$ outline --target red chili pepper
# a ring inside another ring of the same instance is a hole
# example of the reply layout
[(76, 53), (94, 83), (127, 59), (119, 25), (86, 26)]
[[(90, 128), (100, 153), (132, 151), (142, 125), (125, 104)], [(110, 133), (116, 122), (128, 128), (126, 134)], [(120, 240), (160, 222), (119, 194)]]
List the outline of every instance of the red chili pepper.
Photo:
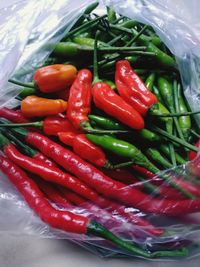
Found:
[(132, 168), (136, 171), (143, 175), (147, 178), (152, 179), (155, 177), (155, 174), (150, 171), (147, 169), (141, 166), (137, 165), (132, 165)]
[(141, 115), (145, 115), (149, 108), (151, 106), (156, 103), (157, 103), (157, 99), (155, 95), (149, 90), (148, 89), (145, 84), (136, 73), (135, 73), (130, 64), (129, 61), (125, 60), (121, 60), (117, 62), (116, 66), (115, 81), (117, 89), (120, 95), (125, 101), (136, 109)]
[(67, 120), (65, 116), (63, 118), (63, 114), (59, 114), (57, 115), (48, 116), (42, 121), (37, 121), (25, 123), (16, 123), (18, 124), (11, 123), (13, 124), (9, 123), (10, 124), (4, 123), (5, 128), (6, 127), (8, 126), (11, 127), (22, 127), (20, 126), (27, 127), (32, 127), (41, 128), (43, 132), (47, 135), (50, 135), (57, 136), (58, 132), (73, 132), (77, 134), (83, 133), (79, 130), (75, 129), (71, 122), (68, 120)]
[(64, 187), (58, 186), (59, 191), (60, 191), (65, 198), (72, 203), (79, 206), (80, 205), (86, 202), (87, 202), (87, 200), (73, 192), (74, 191), (68, 190), (68, 189)]
[(91, 105), (91, 101), (92, 97), (91, 93), (92, 81), (92, 74), (88, 69), (83, 69), (79, 71), (77, 76), (75, 80), (70, 89), (70, 93), (68, 103), (67, 113), (67, 117), (73, 124), (76, 129), (85, 129), (85, 125), (86, 127), (89, 121), (88, 116), (89, 112), (90, 114)]
[(137, 178), (130, 172), (128, 170), (124, 169), (114, 169), (116, 170), (103, 169), (102, 171), (108, 176), (127, 185), (133, 184), (138, 182)]
[(101, 82), (99, 82), (94, 84), (92, 91), (93, 98), (95, 105), (109, 115), (117, 119), (121, 122), (130, 127), (139, 130), (144, 128), (144, 121), (140, 114), (131, 106), (124, 101), (121, 97), (114, 92), (108, 84)]
[(59, 116), (52, 116), (44, 119), (43, 124), (43, 132), (47, 135), (58, 135), (59, 132), (73, 132), (79, 134), (77, 133), (81, 133), (81, 131), (76, 130), (70, 121), (66, 119), (66, 117), (63, 118)]
[(143, 193), (133, 188), (127, 187), (123, 184), (119, 182), (113, 180), (107, 176), (90, 164), (86, 162), (69, 150), (63, 147), (44, 136), (38, 133), (29, 132), (24, 129), (14, 129), (19, 131), (16, 132), (24, 137), (26, 142), (36, 147), (41, 151), (47, 156), (54, 159), (59, 165), (63, 167), (70, 172), (74, 174), (98, 192), (102, 193), (104, 195), (118, 200), (126, 204), (131, 205), (144, 211), (154, 213), (161, 214), (165, 214), (177, 216), (183, 214), (191, 213), (200, 211), (200, 199), (192, 200), (182, 200), (184, 201), (174, 200), (154, 199)]
[(3, 151), (8, 157), (10, 159), (16, 164), (32, 173), (37, 175), (44, 179), (44, 180), (56, 183), (65, 186), (79, 194), (92, 201), (97, 198), (97, 194), (92, 190), (81, 182), (78, 179), (67, 173), (62, 172), (61, 170), (56, 167), (51, 167), (46, 164), (45, 163), (26, 156), (22, 154), (11, 144), (6, 144), (8, 145), (4, 145)]
[(69, 85), (71, 85), (75, 78), (77, 73), (77, 69), (72, 65), (58, 64), (53, 64), (55, 65), (51, 65), (40, 68), (36, 71), (33, 77), (36, 84), (39, 88), (41, 92), (48, 93), (55, 92), (66, 89)]
[[(190, 151), (188, 156), (190, 161), (191, 161), (197, 156), (197, 152), (191, 151)], [(200, 138), (195, 144), (195, 145), (198, 149), (200, 146)]]
[(15, 110), (4, 107), (2, 108), (0, 108), (0, 117), (4, 118), (16, 123), (24, 123), (28, 122), (28, 119), (24, 117), (24, 116), (21, 111), (22, 110)]
[[(118, 214), (129, 221), (131, 223), (139, 226), (143, 228), (143, 230), (150, 234), (158, 236), (162, 234), (163, 234), (163, 230), (154, 226), (145, 219), (141, 217), (137, 214), (130, 211), (125, 211), (128, 210), (125, 206), (122, 206), (118, 204), (108, 200), (101, 197), (99, 197), (99, 199), (95, 201), (96, 204), (103, 209), (110, 211), (114, 214)], [(80, 205), (87, 208), (89, 204), (84, 198), (78, 196), (73, 192), (68, 190), (68, 189), (61, 187), (59, 187), (59, 188), (64, 196), (69, 200), (76, 205)]]
[(88, 219), (82, 216), (76, 215), (70, 212), (66, 211), (57, 210), (51, 206), (42, 193), (39, 189), (35, 182), (27, 176), (25, 172), (23, 171), (8, 159), (0, 155), (0, 169), (7, 175), (11, 182), (15, 185), (18, 190), (23, 196), (29, 205), (43, 221), (47, 223), (53, 227), (61, 229), (65, 231), (84, 234), (87, 232), (87, 228), (89, 221)]
[(70, 201), (68, 200), (63, 196), (60, 193), (53, 185), (41, 179), (36, 179), (34, 176), (34, 179), (42, 192), (45, 194), (48, 199), (57, 205), (61, 206), (67, 208), (65, 207), (70, 207), (71, 205)]
[(85, 135), (83, 134), (77, 134), (70, 132), (62, 132), (57, 134), (60, 140), (64, 143), (73, 147), (73, 151), (82, 158), (100, 167), (107, 167), (109, 164), (106, 158), (106, 156), (102, 149), (95, 145), (87, 139)]

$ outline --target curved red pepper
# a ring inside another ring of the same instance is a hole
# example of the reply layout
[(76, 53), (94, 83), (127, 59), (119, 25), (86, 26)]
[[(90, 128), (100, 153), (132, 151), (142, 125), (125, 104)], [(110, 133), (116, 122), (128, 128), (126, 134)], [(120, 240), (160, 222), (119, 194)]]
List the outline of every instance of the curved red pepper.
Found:
[(133, 206), (142, 210), (146, 212), (161, 214), (166, 214), (176, 216), (183, 214), (191, 213), (200, 211), (200, 198), (193, 200), (175, 200), (155, 199), (133, 188), (127, 187), (122, 183), (113, 180), (109, 177), (105, 175), (100, 171), (90, 164), (86, 162), (76, 155), (71, 151), (63, 147), (44, 136), (38, 133), (27, 132), (25, 136), (26, 142), (36, 147), (41, 151), (47, 156), (54, 159), (58, 164), (78, 177), (87, 184), (96, 190), (104, 195)]
[(105, 154), (102, 149), (95, 145), (86, 138), (85, 134), (78, 134), (71, 132), (60, 132), (62, 133), (58, 133), (59, 139), (64, 143), (73, 147), (73, 151), (82, 158), (96, 165), (97, 166), (103, 167), (106, 165), (107, 161)]
[(47, 223), (53, 227), (58, 228), (62, 230), (77, 233), (84, 234), (87, 232), (87, 228), (89, 221), (88, 219), (82, 216), (76, 215), (71, 212), (58, 210), (52, 207), (50, 203), (46, 199), (34, 181), (28, 177), (24, 171), (23, 171), (8, 159), (0, 155), (0, 168), (8, 177), (25, 199), (28, 204), (36, 213), (43, 221)]
[(151, 106), (156, 103), (157, 103), (157, 99), (155, 95), (149, 90), (148, 89), (144, 83), (136, 73), (135, 73), (130, 64), (129, 61), (125, 60), (121, 60), (116, 63), (115, 81), (117, 89), (120, 95), (125, 101), (136, 109), (140, 114), (145, 115), (149, 108)]
[(47, 181), (56, 183), (60, 185), (65, 186), (79, 194), (90, 200), (93, 200), (97, 198), (97, 194), (87, 186), (83, 183), (81, 182), (75, 177), (67, 173), (62, 171), (56, 167), (51, 167), (46, 164), (45, 163), (35, 159), (26, 156), (22, 154), (11, 144), (8, 145), (3, 148), (4, 153), (8, 156), (9, 160), (10, 159), (16, 164), (24, 169), (28, 170), (30, 172), (39, 176), (45, 180)]
[(43, 124), (43, 132), (47, 135), (52, 135), (57, 136), (59, 132), (68, 132), (81, 133), (81, 131), (76, 130), (70, 121), (65, 117), (59, 116), (60, 115), (56, 116), (49, 116), (44, 119)]
[(140, 114), (132, 107), (128, 104), (118, 95), (111, 88), (108, 84), (101, 82), (95, 83), (92, 89), (93, 98), (95, 105), (109, 115), (117, 119), (126, 125), (127, 125), (132, 128), (137, 129), (139, 130), (144, 128), (144, 121)]
[(89, 111), (90, 113), (92, 94), (91, 96), (92, 78), (92, 74), (89, 70), (85, 69), (83, 69), (79, 71), (77, 76), (70, 89), (70, 93), (68, 103), (67, 113), (67, 117), (72, 123), (76, 129), (79, 129), (83, 127), (84, 123), (89, 121), (88, 117)]

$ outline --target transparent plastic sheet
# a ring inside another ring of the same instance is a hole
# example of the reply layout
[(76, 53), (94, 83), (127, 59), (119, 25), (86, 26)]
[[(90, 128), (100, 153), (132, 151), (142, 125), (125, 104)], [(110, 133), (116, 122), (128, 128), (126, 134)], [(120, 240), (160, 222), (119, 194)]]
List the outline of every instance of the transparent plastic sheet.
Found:
[[(0, 105), (12, 106), (16, 104), (14, 97), (20, 92), (20, 87), (7, 84), (8, 77), (12, 76), (23, 81), (31, 81), (33, 71), (40, 66), (52, 51), (54, 44), (64, 37), (83, 10), (91, 1), (57, 1), (53, 0), (35, 1), (19, 1), (14, 5), (0, 10), (0, 22), (2, 26), (0, 34), (0, 66), (3, 70), (0, 74)], [(186, 96), (192, 110), (198, 109), (200, 100), (198, 96), (199, 86), (199, 48), (200, 32), (198, 18), (197, 3), (188, 7), (187, 1), (178, 2), (172, 6), (172, 2), (159, 0), (155, 1), (136, 0), (128, 1), (105, 0), (104, 3), (111, 6), (121, 14), (152, 25), (161, 38), (176, 56), (181, 74)], [(199, 229), (200, 218), (198, 213), (175, 218), (150, 214), (146, 215), (140, 211), (131, 207), (126, 208), (127, 213), (134, 213), (148, 220), (155, 225), (165, 230), (167, 235), (160, 237), (147, 234), (146, 229), (135, 225), (120, 216), (117, 211), (111, 213), (108, 208), (101, 212), (94, 209), (90, 203), (86, 203), (79, 207), (69, 208), (73, 212), (92, 218), (101, 223), (109, 229), (126, 239), (137, 242), (145, 248), (175, 248), (186, 244), (190, 249), (189, 258), (199, 254), (200, 233)], [(83, 246), (99, 256), (106, 257), (117, 257), (134, 256), (113, 246), (109, 243), (97, 237), (67, 233), (50, 227), (39, 219), (30, 209), (13, 186), (4, 175), (1, 175), (0, 186), (0, 210), (2, 215), (0, 219), (0, 233), (6, 233), (22, 235), (27, 234), (47, 238), (58, 238), (69, 239), (78, 244)], [(174, 170), (165, 172), (171, 175), (178, 172), (188, 176), (187, 166), (181, 166)], [(160, 188), (165, 187), (166, 183), (161, 183)], [(194, 162), (198, 167), (198, 157)], [(131, 186), (137, 188), (138, 183)], [(145, 183), (139, 183), (142, 187)], [(200, 116), (195, 117), (199, 120)]]

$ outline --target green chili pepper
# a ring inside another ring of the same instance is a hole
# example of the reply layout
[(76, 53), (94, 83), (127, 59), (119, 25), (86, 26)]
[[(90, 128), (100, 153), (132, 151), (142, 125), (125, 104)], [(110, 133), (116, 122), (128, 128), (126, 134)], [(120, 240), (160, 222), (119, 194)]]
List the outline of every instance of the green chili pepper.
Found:
[(172, 168), (173, 166), (170, 162), (161, 155), (159, 151), (153, 148), (148, 148), (146, 151), (147, 156), (152, 160), (156, 162), (162, 166), (166, 168)]
[(91, 115), (88, 116), (90, 120), (96, 123), (96, 125), (104, 129), (119, 130), (127, 130), (127, 128), (126, 128), (122, 125), (116, 121), (112, 119), (110, 119), (106, 117), (98, 116), (89, 114)]
[[(71, 57), (73, 57), (78, 55), (81, 53), (86, 52), (90, 53), (93, 52), (94, 48), (92, 46), (80, 45), (76, 43), (70, 42), (59, 42), (61, 43), (57, 43), (54, 49), (53, 53), (58, 56)], [(117, 47), (105, 46), (101, 45), (103, 46), (98, 47), (98, 50), (102, 52), (121, 52), (130, 51), (134, 54), (141, 55), (153, 55), (152, 53), (143, 51), (138, 51), (138, 47)], [(83, 39), (87, 39), (85, 38), (80, 38)]]
[(115, 11), (111, 8), (110, 7), (106, 7), (107, 11), (108, 22), (111, 23), (113, 23), (116, 19), (116, 15)]
[(151, 73), (147, 78), (145, 82), (146, 87), (151, 91), (152, 91), (156, 76), (155, 73)]
[[(144, 167), (150, 171), (154, 173), (158, 173), (159, 169), (153, 164), (149, 161), (147, 157), (137, 148), (133, 145), (127, 142), (108, 135), (102, 135), (86, 134), (86, 137), (92, 142), (97, 145), (98, 145), (107, 150), (113, 152), (113, 153), (122, 157), (126, 157), (131, 159), (133, 163)], [(186, 196), (189, 198), (193, 198), (193, 195), (189, 192), (183, 188), (178, 185), (166, 175), (162, 175), (159, 176), (161, 176), (163, 180), (165, 180), (172, 186), (181, 192)]]
[(81, 25), (83, 22), (85, 18), (85, 15), (89, 15), (99, 4), (99, 2), (97, 1), (87, 6), (83, 13), (77, 21), (73, 27), (73, 29), (77, 28), (77, 26)]
[(162, 140), (162, 138), (160, 136), (153, 132), (148, 129), (143, 129), (138, 132), (139, 136), (146, 140), (148, 140), (152, 142), (157, 142)]
[[(178, 118), (179, 123), (181, 130), (182, 128), (183, 135), (186, 141), (187, 140), (189, 139), (189, 135), (191, 127), (191, 118), (188, 116), (182, 116)], [(175, 96), (177, 100), (176, 103), (176, 112), (188, 112), (188, 110), (182, 95), (181, 92), (181, 88), (179, 83), (176, 87), (176, 89), (174, 87), (174, 92), (177, 88), (177, 94), (175, 93)], [(195, 114), (194, 112), (193, 114)]]
[[(160, 93), (165, 103), (169, 109), (171, 113), (175, 113), (173, 97), (172, 98), (173, 93), (173, 89), (172, 84), (168, 82), (169, 81), (162, 77), (161, 76), (158, 80), (158, 84)], [(178, 119), (175, 116), (173, 119), (178, 133), (179, 137), (184, 140), (184, 137), (181, 129), (179, 125)]]
[[(84, 46), (91, 47), (93, 50), (94, 46), (95, 39), (86, 37), (83, 37), (78, 35), (76, 36), (72, 39), (74, 43), (78, 44), (82, 46)], [(98, 45), (101, 46), (107, 46), (105, 47), (109, 46), (109, 45), (101, 41), (98, 41)]]
[(163, 100), (159, 91), (157, 87), (154, 85), (153, 88), (152, 92), (155, 94), (159, 102), (159, 103), (163, 104)]

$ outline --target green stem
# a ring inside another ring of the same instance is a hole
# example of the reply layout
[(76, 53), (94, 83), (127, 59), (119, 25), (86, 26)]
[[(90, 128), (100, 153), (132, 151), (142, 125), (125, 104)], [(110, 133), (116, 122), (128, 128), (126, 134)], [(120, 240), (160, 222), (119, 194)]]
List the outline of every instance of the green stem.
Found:
[(5, 128), (3, 129), (1, 129), (1, 130), (6, 137), (10, 140), (14, 142), (14, 144), (18, 146), (20, 149), (20, 151), (28, 156), (33, 157), (37, 154), (37, 151), (34, 149), (33, 149), (22, 142), (13, 135), (12, 132), (6, 130), (8, 129)]
[[(174, 146), (171, 142), (169, 145), (170, 155), (171, 161), (173, 165), (174, 166), (178, 165), (176, 163), (175, 151)], [(166, 123), (166, 129), (169, 134), (173, 134), (174, 129), (173, 126), (173, 122), (172, 120), (168, 120)]]
[(98, 60), (97, 53), (98, 39), (99, 33), (97, 30), (95, 37), (94, 47), (93, 60), (93, 84), (98, 82), (99, 80), (100, 82), (98, 71)]
[(151, 158), (154, 161), (166, 168), (172, 168), (173, 166), (170, 162), (163, 157), (156, 149), (152, 148), (148, 148), (146, 151), (147, 156)]
[(120, 248), (134, 255), (137, 255), (146, 258), (167, 257), (180, 257), (187, 256), (188, 252), (186, 248), (183, 248), (178, 250), (168, 251), (170, 250), (152, 252), (145, 250), (138, 245), (137, 243), (124, 240), (118, 237), (111, 232), (100, 224), (94, 221), (90, 221), (87, 227), (88, 231), (88, 234), (95, 234), (93, 235), (99, 236), (106, 239), (110, 241), (116, 245)]
[(112, 45), (119, 41), (120, 39), (121, 41), (121, 38), (125, 35), (122, 34), (118, 36), (117, 36), (107, 43), (107, 44), (111, 46)]
[[(164, 144), (161, 144), (159, 148), (161, 151), (162, 152), (169, 158), (171, 158), (171, 154), (168, 146)], [(185, 164), (186, 162), (186, 160), (177, 153), (175, 151), (175, 155), (176, 161), (180, 164)]]
[(131, 46), (131, 44), (135, 42), (143, 33), (148, 27), (148, 25), (146, 25), (140, 30), (141, 31), (137, 33), (126, 45), (127, 46)]
[(92, 128), (92, 127), (88, 121), (87, 122), (83, 122), (81, 125), (81, 127), (86, 133), (99, 134), (113, 134), (122, 133), (126, 133), (129, 131), (125, 130), (105, 130)]
[(13, 79), (9, 79), (8, 82), (21, 86), (35, 89), (34, 83), (24, 83)]
[(179, 138), (170, 134), (163, 130), (158, 127), (154, 126), (152, 126), (151, 129), (157, 133), (163, 136), (173, 142), (177, 142), (176, 143), (185, 147), (193, 151), (198, 152), (198, 148)]
[(98, 17), (95, 19), (87, 22), (83, 24), (78, 27), (77, 27), (66, 34), (65, 38), (64, 36), (65, 39), (68, 38), (73, 35), (82, 31), (83, 30), (87, 30), (96, 25), (99, 21), (107, 16), (108, 15), (105, 15)]
[(199, 134), (195, 131), (192, 129), (190, 129), (190, 131), (195, 137), (200, 138), (200, 134)]
[(43, 121), (35, 121), (37, 122), (22, 123), (6, 123), (0, 124), (0, 127), (12, 127), (10, 128), (17, 127), (27, 127), (29, 126), (41, 128), (43, 127)]
[(198, 114), (200, 113), (200, 109), (199, 111), (189, 112), (182, 112), (172, 113), (166, 114), (168, 113), (164, 114), (165, 113), (161, 114), (151, 114), (151, 116), (164, 117), (176, 117), (185, 116)]

